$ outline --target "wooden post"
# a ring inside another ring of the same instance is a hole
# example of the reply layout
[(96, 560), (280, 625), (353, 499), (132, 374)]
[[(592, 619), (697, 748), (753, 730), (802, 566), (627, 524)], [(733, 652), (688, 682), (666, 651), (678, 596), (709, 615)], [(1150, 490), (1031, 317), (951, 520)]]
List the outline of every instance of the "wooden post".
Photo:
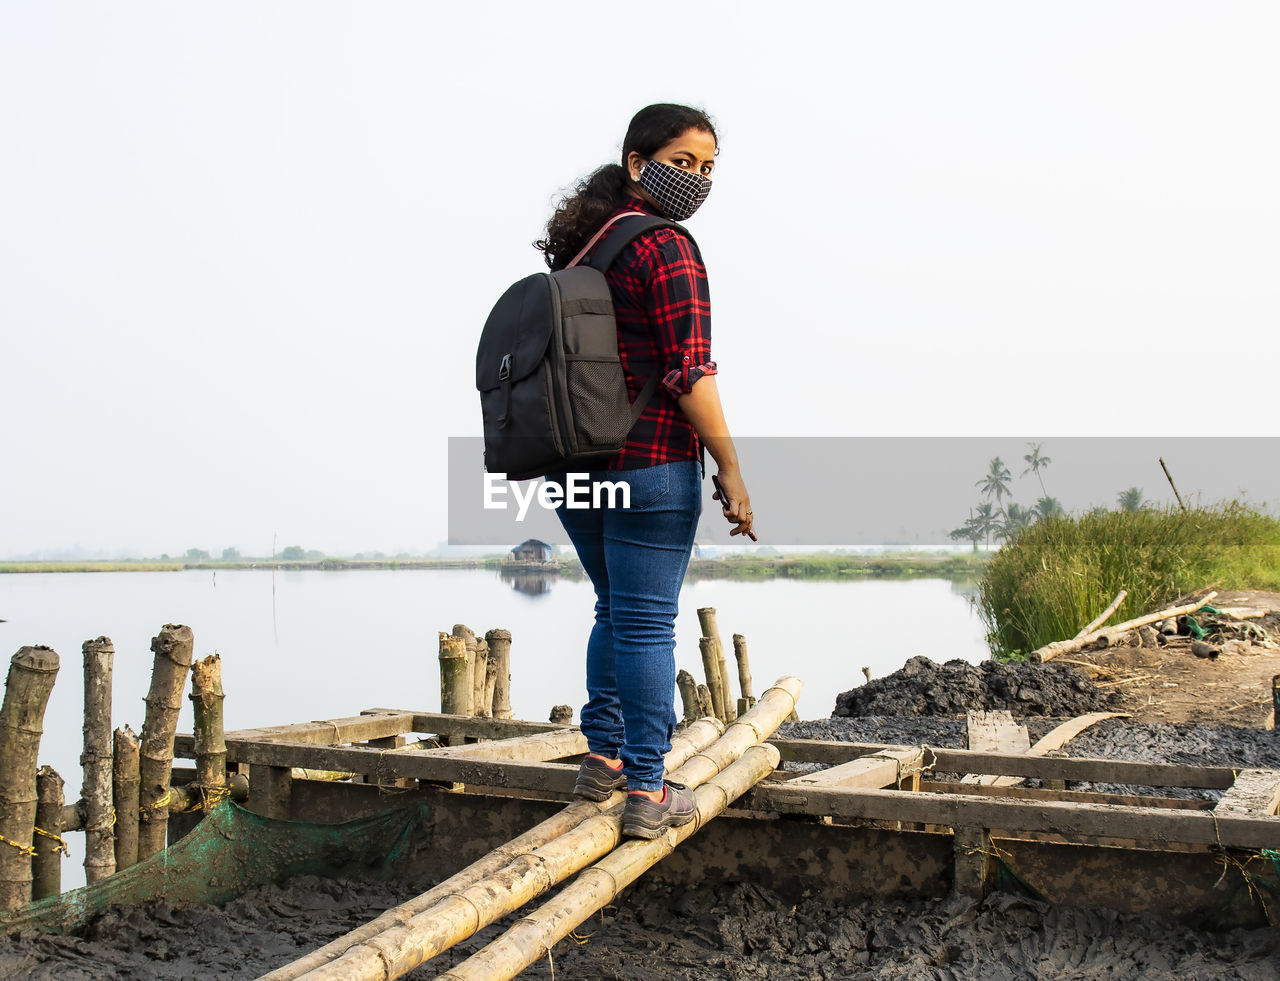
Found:
[(485, 687), (482, 702), (483, 714), (489, 717), (493, 717), (494, 698), (497, 681), (497, 665), (489, 649), (488, 641), (484, 640), (486, 655)]
[(252, 811), (265, 817), (287, 820), (290, 816), (292, 781), (292, 771), (290, 767), (250, 764), (248, 808)]
[(190, 695), (194, 712), (194, 737), (196, 760), (195, 788), (199, 793), (203, 811), (207, 811), (227, 794), (227, 753), (224, 736), (224, 693), (222, 685), (220, 654), (214, 653), (196, 662), (192, 668), (192, 690)]
[(724, 694), (715, 645), (713, 639), (704, 636), (699, 639), (699, 646), (708, 688), (711, 698), (714, 717), (726, 722)]
[(953, 854), (954, 870), (953, 888), (957, 894), (979, 899), (985, 895), (992, 876), (991, 841), (987, 830), (982, 828), (956, 828), (954, 832)]
[(680, 693), (683, 707), (683, 723), (691, 723), (700, 717), (698, 699), (697, 684), (692, 674), (686, 670), (682, 669), (677, 673), (677, 687)]
[(1268, 729), (1275, 729), (1278, 720), (1280, 720), (1280, 675), (1275, 675), (1272, 681), (1272, 710), (1270, 723), (1267, 726)]
[(113, 791), (115, 814), (115, 863), (117, 871), (129, 867), (138, 861), (139, 808), (139, 738), (127, 724), (113, 732)]
[[(472, 695), (471, 680), (469, 676), (464, 638), (441, 632), (439, 636), (439, 658), (441, 682), (441, 713), (457, 715), (472, 715), (470, 701)], [(449, 745), (461, 745), (465, 743), (465, 737), (453, 735), (446, 738)]]
[(697, 687), (699, 718), (708, 718), (713, 717), (718, 718), (715, 714), (713, 700), (708, 686), (700, 683)]
[(744, 635), (735, 633), (733, 639), (735, 658), (737, 662), (741, 697), (753, 705), (755, 701), (754, 696), (746, 640)]
[(111, 715), (114, 648), (110, 638), (104, 636), (83, 642), (84, 698), (83, 752), (81, 758), (83, 773), (82, 797), (85, 802), (85, 852), (84, 865), (87, 884), (92, 884), (113, 874), (115, 869), (112, 787), (112, 742)]
[(485, 698), (487, 690), (488, 673), (487, 669), (488, 655), (488, 645), (486, 640), (478, 639), (472, 652), (473, 660), (473, 714), (482, 717), (491, 717), (492, 713), (491, 701), (486, 703)]
[(479, 714), (476, 702), (475, 684), (477, 639), (475, 633), (464, 624), (455, 624), (452, 629), (453, 636), (460, 638), (464, 641), (464, 645), (467, 662), (467, 675), (470, 692), (468, 699), (470, 709), (467, 714), (474, 715)]
[(168, 810), (167, 805), (171, 777), (174, 739), (188, 671), (192, 662), (193, 638), (191, 629), (185, 625), (166, 624), (152, 641), (151, 648), (155, 655), (140, 743), (140, 818), (138, 859), (142, 860), (163, 850), (167, 843)]
[(24, 646), (11, 658), (3, 704), (0, 708), (0, 837), (0, 911), (16, 910), (32, 899), (32, 841), (37, 801), (36, 784), (36, 767), (44, 714), (59, 667), (59, 657), (52, 649), (42, 646)]
[(61, 894), (61, 865), (66, 849), (62, 838), (62, 810), (65, 804), (64, 779), (50, 766), (41, 766), (36, 773), (37, 803), (35, 815), (35, 827), (37, 831), (32, 843), (35, 854), (32, 859), (32, 870), (34, 883), (33, 899), (37, 900)]
[(512, 640), (511, 634), (507, 629), (495, 628), (486, 632), (485, 638), (489, 646), (489, 656), (495, 665), (496, 680), (492, 704), (492, 713), (494, 718), (503, 719), (511, 719), (513, 715), (510, 699), (510, 648)]

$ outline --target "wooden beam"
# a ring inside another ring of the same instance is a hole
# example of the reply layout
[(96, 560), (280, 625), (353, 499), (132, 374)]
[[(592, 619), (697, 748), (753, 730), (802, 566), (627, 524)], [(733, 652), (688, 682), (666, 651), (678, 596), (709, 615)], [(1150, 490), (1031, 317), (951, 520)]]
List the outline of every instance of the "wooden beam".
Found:
[[(1036, 757), (1043, 756), (1051, 751), (1059, 749), (1082, 731), (1103, 720), (1116, 717), (1129, 717), (1129, 713), (1096, 712), (1079, 716), (1057, 726), (1025, 751), (1025, 755)], [(1012, 776), (995, 776), (985, 775), (976, 778), (972, 781), (965, 779), (964, 782), (983, 784), (998, 787), (1011, 787), (1021, 783), (1023, 778)]]
[[(1080, 758), (1033, 757), (1023, 754), (1002, 754), (933, 747), (926, 747), (926, 764), (939, 772), (980, 773), (1067, 780), (1157, 786), (1226, 789), (1233, 785), (1236, 770), (1229, 766), (1191, 766)], [(853, 743), (831, 740), (800, 740), (770, 739), (786, 760), (835, 764), (888, 750), (903, 750), (913, 748), (899, 745)]]
[(586, 737), (577, 728), (558, 730), (544, 734), (536, 734), (481, 742), (463, 746), (424, 750), (407, 747), (400, 752), (450, 757), (501, 760), (547, 761), (586, 753), (588, 749)]
[(929, 794), (890, 790), (797, 788), (790, 783), (761, 785), (742, 798), (741, 805), (749, 809), (883, 821), (910, 822), (957, 828), (983, 828), (1010, 831), (1046, 831), (1060, 834), (1131, 838), (1143, 841), (1176, 842), (1251, 849), (1272, 848), (1280, 838), (1280, 817), (1220, 815), (1210, 812), (1034, 800), (990, 798), (974, 795)]
[(957, 828), (954, 835), (953, 848), (953, 866), (954, 870), (953, 887), (957, 894), (980, 900), (986, 893), (994, 872), (993, 854), (990, 833), (984, 828)]
[(373, 775), (384, 784), (399, 777), (448, 783), (480, 784), (495, 787), (571, 793), (578, 769), (576, 765), (539, 762), (489, 760), (420, 751), (382, 750), (366, 747), (327, 747), (271, 741), (243, 741), (227, 739), (230, 762), (262, 766), (338, 771)]
[(876, 788), (893, 786), (901, 789), (900, 781), (905, 775), (910, 789), (918, 789), (923, 753), (920, 748), (897, 750), (889, 750), (834, 766), (825, 770), (797, 777), (787, 782), (788, 786), (817, 787)]
[(1013, 786), (997, 786), (978, 784), (967, 784), (949, 781), (924, 780), (919, 789), (929, 793), (965, 794), (989, 797), (1063, 801), (1083, 803), (1111, 804), (1138, 807), (1159, 807), (1196, 810), (1212, 810), (1213, 802), (1206, 800), (1102, 793)]
[(1233, 785), (1220, 800), (1214, 809), (1216, 815), (1275, 815), (1280, 804), (1280, 770), (1246, 769), (1239, 773)]

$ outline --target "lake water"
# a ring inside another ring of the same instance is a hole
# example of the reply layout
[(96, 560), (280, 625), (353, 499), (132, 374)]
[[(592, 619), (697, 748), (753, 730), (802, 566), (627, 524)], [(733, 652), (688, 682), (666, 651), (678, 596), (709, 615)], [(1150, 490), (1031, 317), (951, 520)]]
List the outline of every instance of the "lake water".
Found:
[[(197, 657), (216, 651), (222, 656), (228, 730), (353, 715), (372, 707), (439, 711), (437, 633), (463, 622), (480, 634), (495, 626), (512, 630), (511, 701), (517, 718), (546, 720), (552, 704), (569, 703), (576, 711), (585, 699), (583, 662), (594, 597), (587, 580), (510, 583), (491, 570), (312, 571), (183, 571), (179, 573), (0, 574), (0, 648), (11, 653), (26, 644), (46, 644), (61, 654), (62, 668), (47, 711), (40, 758), (66, 777), (68, 801), (79, 798), (83, 692), (81, 643), (106, 634), (116, 645), (112, 722), (141, 729), (152, 662), (149, 641), (166, 622), (192, 626)], [(861, 580), (851, 581), (697, 581), (683, 587), (677, 630), (677, 664), (702, 679), (697, 608), (715, 606), (736, 690), (731, 634), (746, 635), (756, 695), (781, 675), (794, 674), (806, 682), (798, 712), (805, 718), (829, 716), (838, 693), (863, 682), (863, 664), (877, 677), (895, 670), (911, 655), (979, 662), (989, 655), (966, 587), (943, 580)], [(74, 859), (64, 870), (64, 889), (79, 881)], [(191, 732), (191, 707), (187, 699), (178, 729)]]

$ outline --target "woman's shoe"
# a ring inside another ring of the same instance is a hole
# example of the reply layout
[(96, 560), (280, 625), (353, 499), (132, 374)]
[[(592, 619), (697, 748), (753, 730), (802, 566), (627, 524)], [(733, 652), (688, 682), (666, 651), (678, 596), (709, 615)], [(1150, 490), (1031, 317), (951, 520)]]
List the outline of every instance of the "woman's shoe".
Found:
[(614, 770), (603, 760), (593, 755), (589, 755), (581, 762), (574, 789), (574, 795), (598, 802), (606, 800), (615, 791), (626, 787), (626, 778), (620, 769)]
[(670, 827), (680, 827), (696, 819), (696, 805), (693, 794), (685, 785), (664, 780), (664, 798), (659, 802), (652, 801), (647, 795), (637, 792), (629, 793), (623, 813), (621, 831), (623, 836), (650, 839), (658, 838)]

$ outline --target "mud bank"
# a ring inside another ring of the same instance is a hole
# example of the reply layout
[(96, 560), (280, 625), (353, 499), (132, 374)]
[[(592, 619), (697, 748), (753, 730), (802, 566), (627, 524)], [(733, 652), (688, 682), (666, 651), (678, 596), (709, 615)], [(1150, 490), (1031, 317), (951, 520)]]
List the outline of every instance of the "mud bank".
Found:
[(834, 717), (888, 716), (952, 716), (972, 710), (1007, 710), (1016, 716), (1070, 716), (1110, 709), (1119, 702), (1119, 696), (1102, 689), (1068, 665), (986, 662), (976, 665), (957, 659), (939, 665), (925, 656), (911, 657), (899, 671), (837, 695)]
[[(1075, 978), (1274, 978), (1280, 967), (1280, 931), (1264, 930), (1205, 933), (1148, 918), (1052, 906), (1007, 894), (997, 894), (976, 905), (960, 900), (871, 902), (835, 907), (818, 896), (790, 904), (761, 885), (749, 883), (701, 884), (682, 889), (640, 883), (578, 931), (582, 944), (566, 940), (522, 976), (567, 978), (710, 981), (714, 979), (875, 979), (1068, 977)], [(199, 905), (177, 908), (160, 903), (102, 917), (84, 938), (26, 936), (9, 940), (0, 955), (0, 977), (36, 981), (106, 979), (254, 978), (373, 916), (398, 896), (384, 884), (299, 878), (285, 887), (262, 888), (221, 909)], [(479, 948), (502, 929), (498, 924), (407, 977), (429, 979)]]

